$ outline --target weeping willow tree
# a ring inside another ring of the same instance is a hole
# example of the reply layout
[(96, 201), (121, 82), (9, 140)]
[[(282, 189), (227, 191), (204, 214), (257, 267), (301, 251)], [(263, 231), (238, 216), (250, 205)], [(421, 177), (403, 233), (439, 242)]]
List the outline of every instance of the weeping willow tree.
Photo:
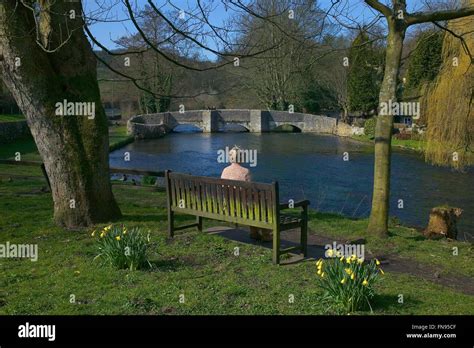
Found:
[[(474, 107), (473, 103), (474, 87), (474, 71), (471, 57), (474, 53), (474, 19), (468, 17), (449, 22), (448, 28), (451, 33), (446, 32), (444, 39), (442, 52), (443, 62), (440, 72), (436, 79), (425, 87), (425, 92), (421, 100), (422, 119), (426, 120), (427, 125), (425, 157), (427, 161), (435, 165), (450, 166), (460, 170), (474, 163)], [(466, 0), (466, 5), (474, 6), (474, 0)], [(457, 35), (463, 38), (455, 37), (452, 33)]]

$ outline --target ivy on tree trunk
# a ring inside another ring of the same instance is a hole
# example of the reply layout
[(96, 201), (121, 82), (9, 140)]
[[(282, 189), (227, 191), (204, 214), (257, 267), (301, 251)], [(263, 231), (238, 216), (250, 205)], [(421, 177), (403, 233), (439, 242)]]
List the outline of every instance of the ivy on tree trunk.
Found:
[[(0, 67), (3, 79), (24, 114), (46, 168), (51, 185), (54, 208), (54, 219), (57, 224), (70, 228), (88, 225), (112, 220), (120, 216), (120, 211), (112, 193), (109, 175), (108, 152), (108, 127), (106, 115), (101, 103), (96, 73), (96, 62), (90, 45), (83, 31), (82, 7), (80, 2), (73, 2), (41, 0), (30, 7), (15, 0), (3, 0), (0, 4)], [(57, 114), (56, 103), (68, 102), (93, 103), (95, 110), (94, 118), (83, 115), (64, 116)]]

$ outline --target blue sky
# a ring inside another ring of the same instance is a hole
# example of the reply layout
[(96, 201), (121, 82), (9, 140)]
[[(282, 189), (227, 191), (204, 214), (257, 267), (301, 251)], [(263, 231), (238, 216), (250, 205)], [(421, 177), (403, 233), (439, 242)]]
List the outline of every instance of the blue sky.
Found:
[[(120, 0), (83, 0), (86, 15), (98, 10), (101, 3), (106, 5), (115, 4), (109, 14), (109, 19), (113, 22), (102, 22), (94, 24), (90, 27), (91, 31), (98, 40), (104, 45), (109, 48), (117, 48), (113, 41), (125, 35), (137, 32), (130, 20), (126, 20), (128, 16), (124, 7)], [(356, 19), (360, 23), (369, 21), (374, 16), (374, 12), (366, 6), (362, 0), (346, 0), (342, 2), (346, 4), (345, 12), (352, 18)], [(203, 3), (213, 3), (215, 8), (209, 19), (212, 24), (219, 25), (225, 20), (229, 18), (229, 14), (220, 0), (202, 0)], [(195, 0), (170, 0), (174, 5), (185, 10), (196, 4)], [(331, 4), (331, 0), (319, 0), (318, 3), (323, 9), (327, 9)], [(132, 0), (131, 3), (141, 8), (147, 3), (147, 0)], [(417, 1), (408, 1), (408, 10), (412, 11)], [(153, 0), (157, 7), (167, 2), (163, 0)], [(121, 22), (116, 21), (124, 19), (127, 21)]]

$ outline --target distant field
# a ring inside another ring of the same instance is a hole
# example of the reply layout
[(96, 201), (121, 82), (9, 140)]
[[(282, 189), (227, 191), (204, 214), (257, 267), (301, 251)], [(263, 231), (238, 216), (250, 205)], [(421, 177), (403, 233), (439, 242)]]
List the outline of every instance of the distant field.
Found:
[(6, 122), (15, 121), (24, 120), (24, 116), (22, 115), (6, 115), (0, 114), (0, 122)]

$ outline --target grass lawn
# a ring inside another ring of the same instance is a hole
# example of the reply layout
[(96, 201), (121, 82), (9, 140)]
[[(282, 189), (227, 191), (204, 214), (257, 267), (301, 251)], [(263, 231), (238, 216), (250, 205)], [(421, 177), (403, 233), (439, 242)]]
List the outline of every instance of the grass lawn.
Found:
[[(422, 151), (424, 147), (425, 143), (421, 140), (401, 140), (397, 139), (394, 137), (392, 137), (392, 146), (397, 147), (408, 149), (416, 151)], [(350, 138), (357, 140), (369, 143), (373, 143), (375, 141), (374, 140), (365, 135), (354, 135)]]
[(16, 121), (20, 121), (25, 119), (23, 115), (6, 115), (0, 114), (0, 122), (7, 122)]
[(134, 141), (134, 137), (130, 135), (127, 134), (127, 127), (125, 126), (112, 126), (110, 127), (109, 128), (109, 141), (110, 151), (112, 151), (119, 148), (124, 146)]
[[(124, 215), (120, 222), (130, 227), (139, 225), (151, 233), (152, 247), (150, 258), (154, 268), (146, 271), (121, 271), (103, 266), (95, 259), (97, 248), (90, 234), (92, 229), (73, 232), (64, 230), (52, 224), (52, 202), (50, 193), (40, 193), (39, 188), (46, 185), (38, 167), (0, 165), (0, 243), (38, 244), (40, 258), (37, 262), (21, 259), (0, 259), (0, 314), (327, 314), (327, 307), (321, 300), (322, 291), (316, 286), (315, 262), (310, 261), (275, 267), (271, 263), (271, 250), (258, 246), (243, 244), (214, 235), (201, 234), (194, 232), (169, 240), (166, 235), (167, 222), (164, 193), (146, 188), (120, 185), (114, 186), (114, 192)], [(366, 235), (367, 220), (356, 220), (333, 214), (310, 212), (310, 234), (336, 240), (366, 239), (366, 252), (370, 255), (392, 255), (439, 270), (442, 275), (474, 278), (473, 247), (470, 243), (426, 240), (414, 229), (394, 225), (390, 227), (390, 238), (379, 240)], [(474, 296), (461, 293), (411, 274), (387, 272), (377, 286), (378, 294), (373, 303), (374, 314), (474, 314)], [(0, 158), (12, 158), (17, 150), (25, 160), (40, 160), (32, 138), (0, 146)], [(131, 140), (123, 127), (110, 127), (110, 143), (112, 147)], [(205, 226), (224, 225), (220, 222), (206, 221)], [(404, 294), (404, 304), (397, 303), (399, 294)], [(234, 256), (234, 247), (240, 247), (240, 256)], [(180, 294), (185, 295), (185, 303), (178, 302)], [(288, 301), (289, 295), (295, 295), (294, 304)], [(182, 223), (193, 217), (180, 216)], [(10, 182), (3, 179), (9, 175), (14, 179)], [(458, 248), (458, 255), (453, 255), (453, 247)], [(76, 302), (70, 303), (71, 294), (75, 296)]]
[[(114, 185), (114, 192), (124, 215), (119, 222), (129, 226), (140, 226), (150, 231), (152, 246), (150, 258), (154, 267), (150, 270), (133, 272), (102, 266), (94, 257), (97, 253), (96, 245), (90, 234), (92, 229), (81, 231), (66, 231), (52, 224), (52, 201), (49, 193), (36, 193), (45, 181), (31, 178), (0, 182), (0, 243), (38, 243), (39, 257), (38, 262), (22, 259), (0, 259), (0, 314), (328, 314), (326, 305), (321, 302), (321, 291), (316, 285), (316, 263), (311, 261), (282, 266), (273, 266), (271, 262), (271, 250), (257, 246), (239, 243), (219, 236), (193, 232), (168, 240), (165, 232), (167, 223), (164, 193), (134, 186)], [(466, 295), (412, 275), (387, 272), (376, 287), (378, 294), (373, 303), (374, 314), (474, 314), (474, 296)], [(391, 227), (391, 237), (383, 241), (369, 239), (367, 245), (370, 252), (393, 252), (424, 263), (437, 265), (450, 272), (473, 276), (472, 245), (459, 242), (438, 242), (422, 240), (412, 230), (401, 227)], [(335, 215), (311, 212), (310, 233), (336, 238), (364, 237), (365, 220), (354, 220)], [(460, 246), (459, 257), (449, 256), (452, 245)], [(23, 167), (9, 168), (0, 165), (0, 171), (19, 171)], [(234, 256), (234, 247), (240, 247), (240, 256)], [(404, 304), (398, 303), (399, 293), (404, 295)], [(181, 223), (193, 217), (179, 216)], [(178, 302), (180, 294), (184, 294), (185, 303)], [(294, 304), (288, 301), (290, 294), (295, 296)], [(71, 294), (75, 296), (75, 303), (70, 303)]]

